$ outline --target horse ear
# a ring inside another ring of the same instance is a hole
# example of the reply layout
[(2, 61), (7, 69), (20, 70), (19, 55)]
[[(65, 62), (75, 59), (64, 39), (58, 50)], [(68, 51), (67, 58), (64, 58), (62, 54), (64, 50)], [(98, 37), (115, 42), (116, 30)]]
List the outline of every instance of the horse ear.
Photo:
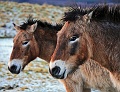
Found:
[(93, 11), (89, 12), (91, 13), (86, 14), (83, 16), (83, 20), (87, 23), (90, 23), (91, 17), (92, 19)]
[(19, 25), (18, 27), (14, 22), (13, 25), (16, 31), (18, 32), (20, 29)]
[(36, 23), (28, 27), (27, 30), (29, 33), (32, 33), (36, 30), (37, 26), (37, 21)]

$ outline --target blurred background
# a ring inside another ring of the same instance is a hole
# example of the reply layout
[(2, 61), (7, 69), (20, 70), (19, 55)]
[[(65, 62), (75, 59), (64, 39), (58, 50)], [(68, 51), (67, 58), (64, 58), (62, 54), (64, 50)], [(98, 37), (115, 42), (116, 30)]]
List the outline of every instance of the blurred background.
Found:
[[(13, 24), (11, 23), (15, 23), (19, 25), (23, 23), (29, 15), (30, 15), (34, 16), (32, 17), (39, 20), (46, 21), (52, 24), (58, 23), (62, 23), (61, 19), (63, 15), (63, 14), (69, 7), (69, 6), (77, 4), (78, 5), (86, 6), (106, 3), (109, 4), (119, 4), (120, 2), (120, 0), (0, 0), (0, 92), (65, 92), (65, 91), (62, 84), (56, 79), (52, 78), (50, 74), (48, 72), (48, 63), (47, 63), (43, 60), (38, 58), (33, 61), (27, 66), (23, 72), (18, 75), (12, 74), (8, 71), (7, 66), (12, 49), (13, 43), (13, 37), (15, 36), (16, 32), (14, 29)], [(98, 92), (97, 90), (93, 90), (93, 92)]]
[[(41, 5), (42, 4), (46, 3), (47, 4), (57, 5), (64, 6), (69, 6), (69, 3), (73, 3), (73, 2), (81, 4), (79, 3), (83, 4), (87, 4), (85, 3), (89, 4), (93, 4), (97, 3), (95, 4), (100, 3), (120, 3), (120, 0), (6, 0), (7, 1), (14, 1), (19, 3), (26, 2), (34, 4), (36, 4), (36, 3)], [(5, 0), (4, 0), (4, 1), (5, 1)]]

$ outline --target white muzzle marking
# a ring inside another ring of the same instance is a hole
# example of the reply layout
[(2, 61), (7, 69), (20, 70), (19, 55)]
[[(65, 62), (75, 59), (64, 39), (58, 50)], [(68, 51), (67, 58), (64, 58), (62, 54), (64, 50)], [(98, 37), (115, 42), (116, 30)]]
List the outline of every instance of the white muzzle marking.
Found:
[(23, 60), (19, 59), (13, 59), (13, 60), (8, 62), (8, 67), (11, 67), (12, 65), (16, 65), (17, 67), (16, 71), (19, 71), (20, 67), (21, 68), (20, 72), (22, 70), (23, 66), (22, 67), (23, 63)]
[(64, 78), (68, 77), (67, 76), (67, 72), (66, 68), (65, 61), (59, 60), (57, 60), (53, 62), (50, 62), (50, 66), (49, 64), (50, 68), (51, 71), (54, 67), (58, 66), (59, 68), (60, 66), (60, 71), (59, 75), (62, 75), (65, 71)]

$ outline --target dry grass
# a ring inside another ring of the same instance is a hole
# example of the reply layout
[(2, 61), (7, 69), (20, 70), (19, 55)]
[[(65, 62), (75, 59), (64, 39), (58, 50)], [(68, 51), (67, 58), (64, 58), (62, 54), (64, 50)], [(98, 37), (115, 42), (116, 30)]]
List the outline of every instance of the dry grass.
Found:
[[(11, 20), (13, 20), (13, 22), (20, 24), (17, 20), (20, 19), (21, 19), (21, 20), (26, 18), (30, 15), (32, 15), (34, 18), (46, 21), (52, 23), (56, 22), (58, 23), (62, 22), (60, 21), (63, 15), (64, 11), (68, 10), (67, 9), (67, 7), (63, 7), (50, 5), (45, 4), (41, 5), (36, 4), (22, 3), (10, 2), (6, 2), (0, 1), (0, 27), (4, 25), (2, 24), (4, 24), (8, 22)], [(19, 22), (21, 22), (20, 20)]]

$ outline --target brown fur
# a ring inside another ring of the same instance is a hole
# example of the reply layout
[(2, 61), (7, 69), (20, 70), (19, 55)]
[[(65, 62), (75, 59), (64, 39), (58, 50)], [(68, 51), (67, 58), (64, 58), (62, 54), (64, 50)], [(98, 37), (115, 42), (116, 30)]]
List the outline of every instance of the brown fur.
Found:
[[(118, 91), (120, 91), (120, 47), (120, 22), (119, 24), (120, 17), (119, 19), (120, 14), (119, 12), (120, 8), (119, 5), (117, 6), (110, 7), (108, 6), (104, 6), (102, 7), (100, 6), (96, 8), (91, 12), (87, 14), (85, 14), (81, 16), (79, 14), (75, 16), (75, 20), (74, 17), (69, 21), (65, 23), (64, 27), (62, 28), (60, 32), (58, 32), (57, 45), (55, 50), (52, 56), (51, 61), (51, 67), (53, 62), (59, 60), (65, 61), (65, 64), (69, 71), (69, 73), (68, 74), (75, 71), (78, 67), (82, 66), (87, 61), (90, 59), (97, 62), (107, 69), (109, 70), (110, 78), (112, 82)], [(70, 43), (70, 39), (75, 36), (80, 39), (71, 45)], [(68, 18), (64, 18), (65, 20)], [(105, 75), (103, 78), (106, 77)], [(98, 69), (98, 68), (99, 67), (95, 68)]]
[[(47, 61), (48, 63), (53, 52), (56, 45), (57, 35), (56, 37), (57, 32), (61, 29), (62, 25), (55, 24), (57, 25), (55, 26), (51, 25), (46, 22), (42, 22), (38, 20), (33, 20), (30, 15), (30, 18), (29, 16), (28, 20), (26, 20), (28, 21), (23, 24), (19, 26), (16, 26), (14, 23), (14, 26), (17, 32), (16, 36), (14, 38), (14, 42), (13, 40), (14, 44), (13, 49), (10, 57), (10, 61), (8, 62), (10, 62), (14, 59), (22, 59), (24, 63), (23, 64), (23, 68), (30, 62), (36, 58), (37, 57), (39, 57)], [(28, 46), (24, 47), (22, 45), (24, 41), (30, 42)], [(36, 22), (37, 24), (37, 28), (34, 30), (33, 28), (35, 25)]]
[[(19, 31), (15, 37), (14, 38), (14, 42), (13, 40), (14, 43), (13, 50), (10, 57), (10, 61), (13, 59), (23, 59), (25, 61), (27, 61), (23, 63), (24, 68), (30, 61), (31, 61), (36, 58), (36, 56), (40, 55), (39, 54), (39, 50), (38, 45), (33, 35), (29, 33), (28, 32), (23, 30), (19, 30)], [(22, 47), (22, 42), (25, 41), (26, 41), (26, 40), (30, 42), (29, 46), (25, 48), (26, 47)]]
[[(70, 72), (74, 72), (72, 74), (70, 73), (66, 79), (62, 80), (62, 81), (65, 86), (67, 91), (70, 92), (84, 92), (83, 89), (84, 88), (92, 88), (97, 89), (102, 91), (100, 92), (117, 92), (114, 88), (112, 83), (110, 79), (109, 72), (96, 62), (94, 60), (90, 60), (88, 59), (92, 57), (92, 53), (91, 51), (93, 46), (90, 46), (88, 45), (92, 43), (92, 40), (85, 34), (81, 34), (83, 33), (77, 30), (79, 28), (75, 28), (77, 29), (73, 31), (74, 30), (69, 31), (71, 33), (66, 33), (67, 31), (65, 31), (71, 29), (74, 25), (74, 23), (72, 23), (66, 22), (64, 26), (61, 31), (58, 32), (58, 39), (56, 48), (52, 56), (51, 61), (58, 60), (58, 59), (66, 61), (66, 65), (70, 65), (70, 68), (74, 69)], [(80, 41), (82, 41), (82, 43), (81, 43), (79, 48), (78, 46), (75, 55), (70, 56), (68, 53), (71, 48), (72, 47), (64, 48), (62, 48), (62, 44), (65, 47), (66, 47), (67, 44), (63, 42), (67, 42), (68, 42), (66, 37), (71, 37), (71, 35), (76, 34), (76, 32), (81, 35)], [(68, 35), (65, 35), (66, 34)], [(64, 41), (63, 40), (64, 38)]]
[[(98, 61), (99, 63), (110, 71), (112, 72), (119, 71), (120, 57), (119, 49), (120, 43), (120, 30), (119, 32), (120, 26), (120, 10), (120, 6), (119, 4), (117, 5), (111, 5), (113, 6), (105, 5), (100, 5), (93, 8), (88, 8), (84, 9), (80, 8), (76, 8), (71, 10), (68, 11), (70, 12), (65, 13), (65, 15), (63, 19), (64, 21), (68, 21), (76, 23), (79, 28), (81, 28), (83, 25), (84, 32), (86, 32), (89, 38), (92, 38), (94, 46), (92, 52), (94, 56), (92, 57), (99, 59)], [(89, 18), (89, 16), (87, 16), (92, 10), (92, 14)], [(79, 20), (79, 19), (84, 21), (74, 22), (77, 20)], [(89, 22), (91, 23), (85, 23), (85, 21)], [(103, 50), (98, 50), (101, 49)], [(80, 25), (81, 27), (79, 27)], [(93, 52), (94, 50), (94, 54)], [(99, 54), (101, 55), (98, 55)]]
[[(37, 42), (39, 46), (40, 54), (39, 52), (39, 57), (47, 61), (48, 63), (54, 50), (56, 45), (57, 36), (56, 35), (58, 31), (59, 30), (53, 31), (54, 30), (44, 31), (42, 29), (40, 30), (35, 32), (34, 34)], [(38, 28), (39, 30), (39, 27)]]
[[(86, 92), (82, 89), (92, 88), (100, 90), (100, 92), (118, 92), (113, 86), (113, 85), (110, 79), (109, 72), (98, 63), (95, 61), (91, 59), (89, 60), (87, 60), (84, 64), (79, 66), (77, 70), (73, 73), (68, 75), (69, 76), (65, 79), (64, 80), (60, 80), (64, 85), (66, 88), (67, 92)], [(91, 91), (86, 91), (89, 92)]]

